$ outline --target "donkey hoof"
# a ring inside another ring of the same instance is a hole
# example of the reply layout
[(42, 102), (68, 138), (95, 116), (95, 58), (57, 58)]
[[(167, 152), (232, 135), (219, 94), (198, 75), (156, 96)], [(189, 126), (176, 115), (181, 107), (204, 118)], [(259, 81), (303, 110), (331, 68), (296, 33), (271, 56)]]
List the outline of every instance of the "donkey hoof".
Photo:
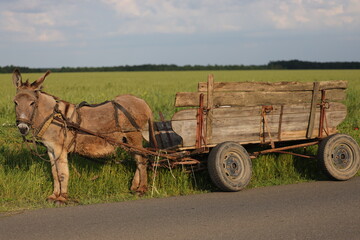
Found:
[(64, 196), (60, 196), (56, 198), (54, 202), (56, 206), (61, 206), (67, 204), (67, 198), (63, 197)]
[(139, 197), (143, 197), (146, 193), (146, 191), (142, 191), (138, 190), (135, 192), (135, 195)]
[(130, 191), (132, 194), (136, 194), (134, 193), (138, 190), (138, 186), (131, 186)]
[(50, 203), (54, 203), (55, 202), (57, 198), (55, 194), (53, 194), (49, 196), (46, 198), (46, 201)]

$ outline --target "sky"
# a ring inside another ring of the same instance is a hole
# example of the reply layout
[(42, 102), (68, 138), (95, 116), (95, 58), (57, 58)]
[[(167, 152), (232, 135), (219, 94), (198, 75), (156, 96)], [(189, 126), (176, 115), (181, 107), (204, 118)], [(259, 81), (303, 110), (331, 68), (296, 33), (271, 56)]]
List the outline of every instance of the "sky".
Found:
[(152, 64), (203, 65), (239, 65), (266, 64), (270, 61), (298, 59), (308, 61), (360, 61), (360, 0), (0, 0), (0, 66), (11, 65), (33, 67), (89, 67)]

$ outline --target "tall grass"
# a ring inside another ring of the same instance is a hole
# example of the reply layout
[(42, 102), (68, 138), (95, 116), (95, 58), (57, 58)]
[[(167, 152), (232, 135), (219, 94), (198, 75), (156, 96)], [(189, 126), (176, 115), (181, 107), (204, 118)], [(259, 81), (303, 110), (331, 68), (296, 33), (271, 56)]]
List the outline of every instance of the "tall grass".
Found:
[[(45, 82), (45, 91), (67, 101), (78, 103), (85, 100), (91, 103), (98, 103), (107, 100), (113, 99), (116, 95), (128, 93), (139, 96), (148, 102), (157, 118), (157, 112), (162, 111), (166, 118), (170, 119), (176, 110), (173, 106), (176, 91), (196, 91), (198, 81), (206, 81), (209, 72), (201, 71), (192, 72), (140, 72), (84, 73), (55, 73), (49, 76)], [(0, 79), (1, 84), (0, 99), (0, 211), (7, 211), (46, 207), (53, 207), (44, 200), (52, 192), (52, 179), (49, 163), (42, 160), (32, 154), (23, 144), (20, 135), (15, 127), (14, 107), (12, 101), (15, 91), (11, 81), (11, 74), (1, 74)], [(69, 191), (71, 199), (71, 204), (86, 204), (129, 200), (139, 198), (129, 193), (129, 188), (136, 167), (127, 153), (120, 151), (113, 156), (103, 159), (94, 160), (75, 155), (69, 156), (70, 178)], [(360, 137), (357, 129), (360, 125), (359, 97), (360, 91), (360, 70), (274, 71), (220, 71), (212, 72), (215, 76), (215, 81), (303, 81), (346, 80), (350, 83), (345, 103), (348, 108), (348, 115), (346, 119), (339, 127), (340, 131), (351, 135), (360, 143)], [(253, 160), (253, 176), (249, 187), (254, 187), (310, 181), (326, 179), (317, 167), (317, 160), (307, 160), (288, 155), (276, 154), (269, 154)], [(145, 197), (160, 197), (191, 194), (216, 190), (211, 183), (206, 171), (193, 174), (187, 173), (180, 167), (176, 169), (155, 169), (149, 171), (149, 192)], [(42, 75), (38, 74), (24, 74), (23, 79), (29, 78), (32, 82)], [(306, 150), (311, 154), (316, 154), (316, 147), (311, 147)], [(40, 152), (45, 153), (45, 149), (40, 147)]]

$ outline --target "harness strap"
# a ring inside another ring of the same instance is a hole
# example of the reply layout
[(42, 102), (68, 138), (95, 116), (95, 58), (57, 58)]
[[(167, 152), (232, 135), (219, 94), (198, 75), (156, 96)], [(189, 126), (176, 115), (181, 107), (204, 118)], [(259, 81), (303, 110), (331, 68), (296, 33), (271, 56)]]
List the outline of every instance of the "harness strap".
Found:
[(62, 118), (61, 117), (63, 116), (59, 113), (55, 113), (51, 114), (48, 118), (43, 124), (42, 126), (37, 133), (36, 136), (37, 137), (41, 138), (44, 134), (48, 128), (51, 124), (54, 119), (54, 117)]
[[(77, 119), (76, 117), (77, 124), (79, 127), (82, 121), (82, 118), (80, 112), (80, 107), (77, 105), (75, 108), (75, 109), (70, 119), (71, 120), (72, 120), (75, 113), (77, 114)], [(73, 132), (74, 136), (70, 143), (68, 147), (68, 149), (69, 151), (72, 146), (73, 145), (74, 145), (74, 149), (76, 149), (77, 142), (76, 142), (78, 134), (78, 131), (74, 129), (73, 128)]]
[[(136, 122), (130, 113), (120, 104), (114, 101), (112, 101), (113, 104), (115, 108), (115, 110), (118, 109), (123, 112), (123, 113), (136, 130), (141, 131), (141, 128), (140, 127)], [(115, 119), (116, 123), (116, 124), (120, 124), (119, 123), (117, 115)]]
[(119, 121), (118, 110), (119, 110), (117, 106), (115, 105), (115, 101), (111, 101), (114, 109), (114, 116), (116, 128), (120, 133), (122, 131)]

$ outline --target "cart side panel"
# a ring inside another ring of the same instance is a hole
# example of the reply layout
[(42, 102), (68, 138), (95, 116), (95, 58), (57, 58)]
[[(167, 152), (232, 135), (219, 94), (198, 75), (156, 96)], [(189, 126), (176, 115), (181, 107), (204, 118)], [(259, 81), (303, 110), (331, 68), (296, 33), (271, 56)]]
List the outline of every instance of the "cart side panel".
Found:
[[(214, 145), (226, 141), (235, 141), (243, 144), (250, 143), (270, 142), (270, 135), (274, 142), (281, 141), (306, 139), (311, 105), (310, 103), (302, 103), (304, 104), (273, 105), (271, 110), (266, 113), (268, 127), (264, 126), (261, 106), (247, 107), (221, 107), (213, 109), (213, 129), (211, 142), (207, 142), (207, 145)], [(183, 138), (182, 147), (193, 147), (196, 140), (196, 134), (197, 120), (196, 122), (197, 109), (186, 109), (175, 113), (171, 121), (172, 129)], [(340, 124), (346, 117), (346, 105), (339, 103), (331, 102), (326, 112), (326, 127), (329, 134), (336, 133), (336, 126)], [(315, 122), (318, 123), (320, 118), (320, 108), (316, 107)], [(312, 136), (316, 137), (320, 128), (317, 123), (313, 130)]]

